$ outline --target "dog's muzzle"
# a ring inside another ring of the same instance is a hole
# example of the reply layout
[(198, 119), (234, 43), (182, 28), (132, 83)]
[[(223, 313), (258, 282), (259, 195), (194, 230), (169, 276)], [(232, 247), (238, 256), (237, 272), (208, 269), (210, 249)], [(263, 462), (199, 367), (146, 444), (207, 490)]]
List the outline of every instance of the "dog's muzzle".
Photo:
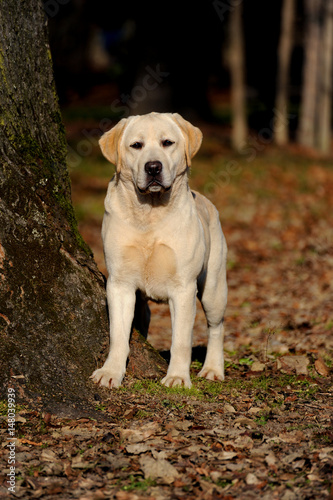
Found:
[(146, 162), (144, 168), (146, 175), (146, 185), (144, 189), (138, 186), (138, 189), (142, 194), (152, 192), (167, 191), (171, 188), (163, 186), (163, 166), (161, 162), (156, 160), (157, 161), (152, 161)]

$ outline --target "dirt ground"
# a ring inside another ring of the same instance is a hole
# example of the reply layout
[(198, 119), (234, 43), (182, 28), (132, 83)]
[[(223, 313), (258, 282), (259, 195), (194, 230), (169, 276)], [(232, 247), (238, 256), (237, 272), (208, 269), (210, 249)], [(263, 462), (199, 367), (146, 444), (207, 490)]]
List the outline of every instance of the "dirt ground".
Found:
[[(196, 378), (203, 360), (206, 332), (205, 318), (199, 304), (193, 339), (193, 386), (190, 390), (164, 388), (156, 381), (125, 378), (124, 387), (110, 392), (105, 390), (103, 398), (96, 396), (96, 409), (101, 418), (64, 419), (45, 413), (18, 407), (16, 418), (16, 482), (14, 498), (77, 499), (238, 499), (333, 499), (333, 222), (333, 170), (331, 160), (321, 158), (312, 152), (291, 148), (282, 151), (275, 148), (259, 134), (251, 134), (248, 148), (238, 156), (228, 149), (228, 131), (221, 127), (202, 124), (204, 143), (193, 164), (190, 183), (214, 202), (220, 212), (222, 225), (228, 244), (228, 276), (229, 296), (225, 322), (226, 379), (222, 384)], [(81, 232), (93, 250), (100, 269), (105, 272), (100, 230), (106, 186), (113, 169), (102, 158), (94, 143), (91, 154), (84, 156), (71, 171), (73, 195)], [(151, 304), (152, 320), (148, 339), (160, 352), (170, 349), (171, 325), (167, 306)], [(3, 407), (1, 417), (3, 444), (0, 449), (1, 469), (0, 499), (9, 497), (7, 478), (9, 467), (7, 408)], [(82, 131), (93, 124), (68, 121), (67, 128), (70, 144), (75, 149), (82, 139)]]

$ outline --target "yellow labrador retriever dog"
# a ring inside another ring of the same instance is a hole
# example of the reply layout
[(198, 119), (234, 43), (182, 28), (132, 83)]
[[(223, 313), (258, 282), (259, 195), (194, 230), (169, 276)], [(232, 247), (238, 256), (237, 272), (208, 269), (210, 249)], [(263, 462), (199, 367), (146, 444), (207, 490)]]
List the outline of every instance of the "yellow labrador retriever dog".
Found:
[(226, 263), (227, 248), (216, 208), (202, 195), (189, 189), (188, 175), (191, 159), (201, 146), (202, 132), (176, 113), (153, 113), (123, 119), (100, 139), (100, 146), (105, 157), (116, 166), (116, 173), (109, 185), (105, 201), (105, 212), (102, 229), (105, 256), (109, 277), (107, 283), (107, 293), (110, 321), (110, 351), (104, 365), (92, 374), (92, 379), (100, 385), (111, 388), (120, 386), (125, 374), (132, 326), (138, 329), (143, 335), (147, 335), (150, 315), (147, 300), (169, 302), (172, 325), (171, 357), (167, 373), (162, 382), (166, 387), (179, 386), (191, 387), (190, 372), (193, 327), (196, 311), (196, 295), (200, 299), (207, 318), (208, 332), (208, 344), (205, 362), (198, 376), (213, 380), (224, 380), (223, 336), (223, 318), (227, 300)]

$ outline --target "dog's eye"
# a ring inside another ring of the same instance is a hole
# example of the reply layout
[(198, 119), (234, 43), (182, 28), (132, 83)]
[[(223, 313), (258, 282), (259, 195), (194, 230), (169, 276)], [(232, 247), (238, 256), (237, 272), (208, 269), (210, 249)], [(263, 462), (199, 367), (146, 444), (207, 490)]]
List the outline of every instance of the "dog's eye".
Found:
[(134, 149), (141, 149), (143, 146), (144, 145), (140, 142), (136, 142), (130, 145), (130, 147)]
[(163, 140), (162, 143), (163, 147), (168, 147), (174, 144), (174, 142), (169, 140)]

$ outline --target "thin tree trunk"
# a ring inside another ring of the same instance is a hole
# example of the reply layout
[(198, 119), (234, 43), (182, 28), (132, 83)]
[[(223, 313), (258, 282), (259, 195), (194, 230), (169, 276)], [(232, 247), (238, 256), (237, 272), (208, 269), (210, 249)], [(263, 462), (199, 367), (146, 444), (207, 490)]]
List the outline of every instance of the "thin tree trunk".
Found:
[(318, 101), (318, 112), (317, 135), (316, 144), (319, 150), (325, 153), (329, 152), (331, 139), (332, 99), (332, 82), (333, 74), (332, 70), (333, 56), (333, 0), (326, 0), (324, 4), (322, 37), (322, 41), (320, 53), (320, 72), (319, 70), (320, 79)]
[(275, 142), (279, 145), (283, 145), (287, 144), (289, 139), (288, 120), (288, 92), (289, 72), (291, 52), (292, 46), (295, 5), (295, 0), (284, 0), (282, 8), (281, 25), (281, 31), (278, 52), (278, 66), (277, 85), (275, 106), (276, 110), (274, 124), (274, 134)]
[(302, 145), (309, 147), (316, 147), (315, 137), (318, 90), (319, 64), (320, 34), (321, 0), (305, 0), (305, 4), (307, 20), (306, 26), (305, 53), (305, 58), (303, 76), (303, 83), (301, 101), (301, 110), (298, 134), (298, 142)]
[(233, 148), (237, 150), (245, 146), (248, 135), (248, 130), (246, 112), (246, 97), (245, 74), (244, 37), (243, 33), (242, 14), (243, 11), (242, 2), (232, 10), (230, 17), (230, 38), (229, 57), (231, 80), (231, 97), (232, 119), (232, 130), (231, 139)]

